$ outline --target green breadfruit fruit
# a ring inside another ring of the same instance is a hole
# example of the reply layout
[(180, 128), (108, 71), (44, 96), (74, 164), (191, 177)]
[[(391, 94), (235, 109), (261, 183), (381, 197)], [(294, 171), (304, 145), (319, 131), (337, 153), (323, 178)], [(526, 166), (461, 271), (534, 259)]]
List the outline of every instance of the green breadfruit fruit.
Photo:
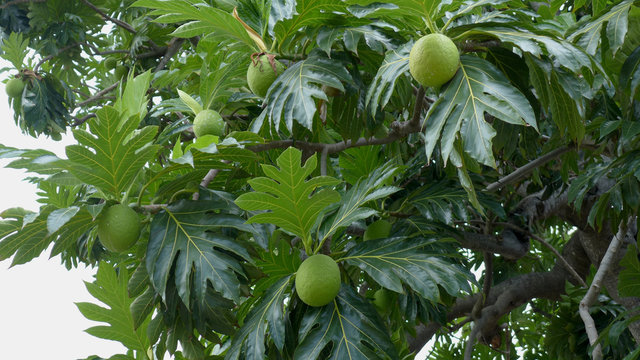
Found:
[(217, 111), (206, 109), (199, 112), (196, 116), (193, 123), (193, 130), (196, 137), (200, 137), (205, 135), (209, 135), (222, 136), (224, 133), (225, 123), (221, 116)]
[(12, 98), (20, 97), (22, 95), (25, 85), (25, 84), (21, 79), (17, 78), (13, 78), (6, 83), (6, 85), (5, 89), (8, 96)]
[(140, 232), (140, 221), (137, 213), (127, 205), (121, 204), (116, 204), (105, 210), (98, 221), (98, 237), (101, 244), (107, 249), (114, 252), (122, 252), (130, 248), (138, 240)]
[(391, 225), (387, 220), (381, 219), (370, 224), (365, 231), (363, 236), (363, 240), (371, 240), (375, 239), (386, 238), (390, 235)]
[(273, 55), (263, 54), (256, 59), (252, 55), (252, 60), (247, 71), (247, 80), (249, 87), (253, 93), (261, 97), (265, 97), (271, 85), (275, 80), (285, 69), (283, 64), (276, 60)]
[(440, 34), (429, 34), (419, 39), (413, 46), (410, 52), (409, 61), (410, 72), (414, 79), (424, 86), (431, 87), (437, 87), (451, 80), (457, 71), (459, 64), (459, 52), (456, 46), (451, 39), (444, 35)]
[(301, 300), (307, 305), (316, 307), (323, 306), (331, 302), (335, 297), (339, 291), (341, 283), (340, 280), (340, 271), (336, 262), (329, 256), (321, 254), (317, 254), (310, 257), (303, 261), (297, 271), (295, 281), (296, 291)]

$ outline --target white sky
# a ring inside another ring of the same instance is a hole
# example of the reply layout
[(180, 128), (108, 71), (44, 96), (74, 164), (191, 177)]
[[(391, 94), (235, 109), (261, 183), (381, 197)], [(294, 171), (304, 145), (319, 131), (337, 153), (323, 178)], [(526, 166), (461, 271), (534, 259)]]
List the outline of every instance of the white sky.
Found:
[[(83, 359), (91, 355), (97, 355), (105, 358), (127, 351), (120, 343), (93, 337), (83, 331), (89, 327), (103, 324), (85, 319), (75, 306), (75, 302), (99, 302), (86, 291), (83, 281), (91, 282), (95, 271), (84, 267), (69, 271), (61, 264), (59, 256), (49, 260), (50, 248), (38, 258), (26, 264), (10, 268), (11, 259), (0, 262), (0, 359), (43, 359), (60, 360)], [(0, 84), (0, 144), (24, 149), (31, 148), (43, 148), (54, 152), (59, 156), (64, 157), (64, 146), (73, 142), (72, 136), (63, 136), (63, 141), (55, 142), (43, 136), (37, 139), (22, 134), (15, 124), (5, 91), (4, 84)], [(34, 185), (22, 180), (25, 176), (23, 171), (3, 168), (10, 160), (0, 160), (0, 212), (12, 207), (22, 207), (34, 211), (38, 209)], [(0, 59), (0, 68), (12, 66)], [(10, 75), (3, 73), (0, 79), (5, 80)]]

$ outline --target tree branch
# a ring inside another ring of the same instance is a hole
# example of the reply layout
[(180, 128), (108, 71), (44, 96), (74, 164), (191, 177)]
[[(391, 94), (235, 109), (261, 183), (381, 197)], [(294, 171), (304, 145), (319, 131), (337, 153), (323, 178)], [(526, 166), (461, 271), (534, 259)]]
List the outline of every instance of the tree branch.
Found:
[(115, 89), (120, 83), (120, 81), (119, 81), (100, 91), (91, 97), (77, 104), (76, 103), (76, 107), (81, 107), (85, 105), (94, 101), (98, 100), (104, 95)]
[(544, 155), (517, 169), (510, 174), (487, 186), (486, 191), (493, 191), (509, 184), (516, 182), (525, 177), (536, 168), (543, 165), (552, 160), (574, 149), (574, 146), (563, 146)]
[(185, 40), (184, 38), (172, 38), (166, 48), (163, 48), (166, 50), (162, 59), (153, 72), (157, 72), (163, 69), (167, 65), (170, 60), (180, 49)]
[(589, 308), (596, 300), (601, 288), (603, 280), (613, 263), (613, 260), (622, 243), (627, 227), (627, 223), (621, 222), (617, 234), (613, 237), (596, 273), (591, 285), (586, 294), (579, 304), (579, 313), (585, 325), (585, 330), (588, 336), (590, 344), (593, 346), (595, 344), (592, 354), (593, 360), (601, 360), (603, 356), (601, 344), (597, 343), (598, 335), (597, 329), (594, 321), (589, 312)]
[(82, 0), (86, 5), (102, 16), (103, 19), (110, 21), (128, 31), (133, 34), (136, 34), (137, 32), (133, 27), (125, 22), (122, 21), (111, 17), (87, 0)]

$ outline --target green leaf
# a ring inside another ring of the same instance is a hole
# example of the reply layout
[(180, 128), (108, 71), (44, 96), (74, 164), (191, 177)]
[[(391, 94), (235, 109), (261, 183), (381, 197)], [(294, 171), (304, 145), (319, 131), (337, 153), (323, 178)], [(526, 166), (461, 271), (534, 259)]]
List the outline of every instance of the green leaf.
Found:
[(85, 209), (81, 208), (76, 214), (54, 233), (50, 236), (56, 240), (54, 246), (51, 252), (51, 257), (68, 250), (74, 251), (72, 249), (77, 246), (76, 244), (79, 238), (96, 225), (90, 212)]
[(259, 302), (251, 311), (246, 318), (243, 325), (234, 336), (228, 351), (225, 357), (226, 360), (236, 359), (261, 360), (265, 358), (265, 337), (267, 332), (281, 351), (284, 345), (285, 327), (285, 317), (283, 309), (286, 293), (290, 282), (291, 276), (286, 276), (281, 278), (270, 287), (262, 297)]
[(52, 210), (49, 206), (42, 209), (40, 213), (27, 213), (23, 211), (5, 211), (2, 215), (3, 217), (13, 219), (0, 223), (0, 235), (4, 235), (0, 241), (0, 262), (14, 255), (11, 266), (13, 266), (26, 263), (37, 257), (47, 248), (54, 238), (50, 236), (47, 227), (47, 219)]
[(606, 23), (606, 33), (609, 44), (614, 56), (619, 48), (623, 45), (627, 31), (628, 19), (629, 10), (633, 4), (633, 0), (621, 1), (607, 12), (596, 18), (589, 21), (585, 22), (568, 37), (568, 41), (577, 42), (588, 54), (595, 55), (601, 43), (602, 31)]
[(178, 27), (172, 34), (173, 36), (185, 38), (202, 35), (214, 35), (220, 37), (226, 37), (234, 39), (243, 43), (250, 48), (256, 47), (253, 41), (241, 24), (229, 13), (217, 8), (212, 7), (205, 3), (201, 2), (194, 4), (194, 2), (185, 0), (138, 0), (131, 6), (143, 7), (147, 7), (155, 10), (150, 14), (155, 15), (164, 15), (155, 20), (156, 22), (165, 23), (187, 22)]
[(72, 218), (76, 215), (80, 208), (76, 206), (72, 206), (67, 208), (54, 210), (49, 215), (47, 219), (47, 228), (50, 234), (55, 232), (68, 222)]
[(624, 257), (620, 262), (621, 269), (618, 281), (618, 290), (621, 297), (640, 297), (640, 262), (638, 258), (638, 250), (636, 246), (629, 246)]
[(90, 132), (79, 129), (72, 131), (79, 144), (66, 146), (66, 153), (69, 160), (68, 166), (71, 173), (81, 180), (97, 187), (105, 193), (119, 199), (122, 193), (127, 190), (140, 170), (155, 154), (160, 146), (151, 144), (158, 128), (151, 125), (136, 131), (140, 120), (136, 115), (125, 119), (114, 107), (106, 106), (96, 112), (97, 118), (89, 121)]
[(429, 110), (426, 117), (425, 144), (426, 154), (430, 160), (437, 141), (440, 137), (442, 157), (445, 161), (449, 159), (454, 146), (454, 142), (460, 135), (465, 152), (472, 158), (486, 165), (496, 167), (492, 147), (492, 139), (496, 133), (492, 126), (485, 120), (485, 112), (507, 123), (532, 126), (537, 129), (535, 117), (532, 107), (522, 93), (510, 84), (503, 74), (490, 63), (477, 57), (462, 56), (460, 68), (454, 77), (443, 89), (440, 96)]
[(292, 37), (305, 26), (315, 26), (325, 24), (331, 24), (337, 22), (341, 22), (344, 18), (342, 14), (346, 13), (346, 4), (340, 0), (299, 0), (295, 2), (296, 4), (296, 14), (287, 19), (282, 19), (273, 25), (273, 29), (276, 40), (282, 50), (283, 45), (288, 43)]
[(400, 188), (393, 186), (383, 186), (399, 169), (388, 163), (372, 172), (370, 176), (360, 181), (348, 190), (342, 199), (340, 206), (335, 214), (331, 216), (323, 227), (322, 241), (334, 234), (339, 228), (346, 227), (359, 220), (367, 218), (377, 213), (377, 211), (373, 209), (363, 206), (368, 202), (387, 197), (397, 192)]
[(451, 223), (455, 219), (466, 219), (466, 209), (465, 205), (467, 196), (463, 190), (456, 185), (449, 181), (445, 180), (434, 183), (427, 184), (417, 189), (408, 196), (408, 200), (425, 218), (447, 224)]
[(11, 32), (8, 37), (3, 37), (1, 46), (2, 52), (2, 57), (12, 63), (13, 67), (17, 69), (23, 69), (25, 66), (24, 60), (28, 55), (29, 37), (23, 39), (23, 34), (18, 32)]
[(175, 266), (175, 283), (182, 301), (189, 306), (192, 293), (200, 303), (204, 303), (207, 286), (210, 284), (226, 298), (238, 301), (240, 297), (238, 276), (244, 276), (244, 272), (236, 255), (250, 262), (251, 257), (244, 248), (232, 238), (222, 233), (221, 229), (231, 227), (247, 231), (251, 230), (240, 217), (228, 213), (230, 205), (225, 201), (218, 200), (198, 201), (181, 200), (155, 215), (151, 223), (150, 234), (146, 257), (146, 267), (156, 292), (164, 297), (171, 270)]
[(397, 49), (387, 52), (383, 62), (380, 66), (367, 91), (365, 103), (371, 116), (375, 116), (378, 110), (384, 107), (392, 96), (396, 81), (408, 71), (409, 67), (409, 54), (414, 42), (410, 42)]
[(41, 79), (31, 78), (27, 83), (22, 96), (21, 103), (22, 116), (20, 125), (22, 129), (34, 136), (41, 133), (48, 134), (53, 132), (52, 127), (64, 129), (70, 117), (68, 109), (70, 105), (64, 97), (61, 91), (59, 81), (51, 76), (46, 76)]
[(623, 65), (620, 74), (620, 87), (627, 93), (629, 98), (632, 99), (638, 91), (640, 87), (640, 45), (628, 56)]
[(155, 292), (152, 287), (148, 287), (144, 293), (139, 296), (131, 303), (130, 310), (133, 320), (134, 329), (138, 330), (137, 329), (148, 320), (155, 307), (156, 301), (156, 296)]
[(422, 296), (434, 303), (440, 302), (440, 295), (439, 286), (451, 295), (457, 295), (462, 289), (467, 289), (470, 276), (467, 272), (445, 260), (437, 258), (435, 254), (429, 253), (424, 247), (434, 243), (433, 239), (415, 238), (397, 238), (370, 240), (358, 244), (348, 251), (346, 255), (337, 261), (343, 261), (350, 265), (358, 267), (364, 271), (383, 287), (399, 293), (404, 293), (402, 283), (407, 285)]
[(146, 358), (146, 352), (150, 346), (146, 333), (146, 327), (148, 323), (148, 319), (141, 324), (137, 329), (134, 325), (134, 320), (129, 310), (133, 300), (128, 297), (127, 288), (128, 273), (125, 267), (120, 267), (117, 272), (113, 266), (105, 262), (100, 262), (94, 283), (85, 282), (85, 286), (90, 294), (105, 305), (105, 307), (92, 303), (84, 302), (75, 304), (86, 319), (109, 324), (88, 328), (86, 332), (99, 338), (121, 342), (125, 346), (142, 354), (143, 358)]
[(294, 120), (309, 130), (313, 129), (313, 119), (316, 112), (316, 104), (313, 98), (328, 100), (321, 88), (323, 84), (344, 91), (341, 81), (348, 82), (352, 81), (350, 76), (343, 64), (338, 61), (324, 57), (321, 52), (317, 52), (303, 60), (295, 63), (288, 68), (280, 75), (276, 79), (269, 89), (265, 99), (267, 106), (251, 127), (258, 129), (262, 126), (265, 119), (269, 118), (275, 129), (279, 129), (281, 120), (285, 123), (287, 129), (292, 130)]
[(306, 180), (316, 167), (316, 158), (315, 154), (307, 160), (303, 167), (301, 167), (301, 154), (300, 150), (290, 147), (279, 156), (276, 161), (280, 169), (270, 165), (263, 164), (262, 168), (267, 177), (260, 177), (247, 181), (255, 191), (243, 194), (236, 199), (236, 204), (243, 209), (251, 211), (262, 210), (271, 210), (268, 212), (260, 213), (249, 218), (248, 223), (271, 223), (302, 238), (307, 248), (311, 245), (308, 243), (311, 230), (318, 217), (328, 205), (340, 201), (340, 196), (335, 190), (329, 189), (316, 190), (321, 187), (334, 185), (340, 183), (337, 179), (326, 176), (316, 177)]
[(383, 323), (372, 304), (361, 297), (349, 286), (343, 285), (335, 300), (323, 307), (309, 308), (303, 317), (299, 334), (299, 344), (294, 353), (294, 360), (311, 360), (318, 359), (322, 351), (328, 344), (332, 343), (331, 351), (326, 359), (337, 360), (362, 360), (385, 359), (398, 359), (397, 353)]
[(147, 113), (148, 100), (147, 95), (151, 79), (151, 71), (147, 71), (144, 73), (139, 75), (134, 78), (129, 78), (126, 82), (123, 93), (115, 102), (114, 107), (120, 114), (121, 118), (126, 119), (137, 114), (139, 119), (143, 119)]

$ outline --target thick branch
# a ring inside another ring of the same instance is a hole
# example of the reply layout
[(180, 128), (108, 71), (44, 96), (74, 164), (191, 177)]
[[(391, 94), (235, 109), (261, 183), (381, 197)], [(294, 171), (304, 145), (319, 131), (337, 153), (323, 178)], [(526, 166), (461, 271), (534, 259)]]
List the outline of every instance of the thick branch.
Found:
[(186, 39), (180, 38), (173, 38), (169, 43), (168, 47), (164, 49), (166, 49), (164, 56), (160, 62), (156, 67), (154, 71), (156, 72), (162, 70), (167, 65), (170, 60), (180, 49), (185, 40)]
[[(601, 288), (603, 280), (613, 263), (613, 260), (622, 243), (627, 227), (624, 222), (620, 224), (617, 234), (613, 237), (590, 286), (586, 294), (579, 304), (579, 313), (585, 325), (585, 330), (588, 336), (589, 341), (592, 346), (597, 342), (598, 334), (594, 321), (589, 312), (589, 308), (596, 300)], [(592, 354), (593, 360), (601, 360), (603, 356), (602, 351), (601, 344), (597, 343), (594, 348)]]
[(456, 238), (462, 247), (473, 250), (478, 251), (488, 252), (501, 255), (506, 258), (513, 260), (521, 258), (527, 254), (529, 249), (529, 243), (525, 241), (521, 241), (510, 231), (504, 232), (499, 236), (487, 235), (472, 233), (463, 233), (462, 235), (456, 236)]

